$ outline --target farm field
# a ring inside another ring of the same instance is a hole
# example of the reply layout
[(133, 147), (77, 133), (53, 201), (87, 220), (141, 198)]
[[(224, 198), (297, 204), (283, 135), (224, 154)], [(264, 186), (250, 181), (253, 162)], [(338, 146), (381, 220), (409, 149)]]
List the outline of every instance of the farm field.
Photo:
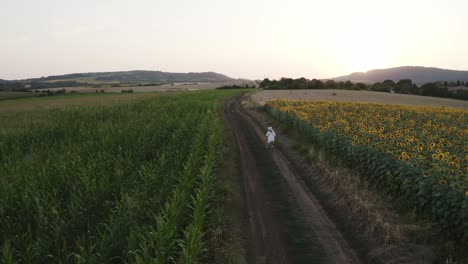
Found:
[(17, 98), (14, 100), (0, 100), (0, 109), (2, 113), (19, 112), (30, 110), (32, 111), (73, 106), (92, 106), (105, 105), (122, 102), (128, 102), (140, 99), (156, 97), (161, 95), (162, 93), (152, 92), (154, 93), (123, 94), (119, 93), (85, 94), (63, 95), (54, 96), (38, 97)]
[(208, 91), (166, 95), (157, 94), (93, 95), (23, 99), (16, 100), (16, 105), (10, 101), (0, 102), (0, 227), (0, 254), (2, 263), (122, 263), (126, 262), (145, 263), (194, 263), (207, 257), (207, 245), (213, 221), (213, 202), (218, 188), (215, 175), (222, 135), (222, 125), (219, 111), (223, 99), (238, 92), (235, 91)]
[[(364, 194), (347, 191), (332, 197), (322, 196), (323, 179), (329, 177), (319, 164), (303, 158), (297, 144), (304, 143), (290, 138), (276, 120), (259, 109), (247, 107), (255, 94), (240, 96), (241, 91), (204, 91), (168, 93), (114, 93), (82, 94), (0, 100), (0, 263), (26, 262), (31, 263), (57, 262), (68, 263), (224, 263), (224, 253), (235, 257), (234, 263), (264, 262), (269, 263), (372, 263), (377, 259), (383, 263), (393, 259), (414, 261), (431, 257), (422, 241), (412, 241), (414, 248), (398, 243), (398, 233), (375, 232), (377, 244), (364, 248), (354, 240), (356, 235), (345, 230), (354, 220), (354, 216), (333, 202), (338, 198)], [(466, 222), (464, 208), (466, 201), (466, 153), (467, 111), (459, 108), (441, 108), (360, 103), (275, 100), (267, 102), (266, 109), (288, 127), (295, 126), (317, 146), (344, 160), (342, 164), (354, 169), (384, 195), (404, 199), (435, 226), (458, 241), (466, 239), (466, 231), (460, 221)], [(265, 125), (273, 122), (278, 134), (279, 147), (271, 152), (264, 145)], [(394, 230), (406, 225), (392, 220), (379, 223), (378, 227), (393, 225)], [(375, 222), (374, 214), (360, 216), (359, 223)], [(379, 244), (382, 234), (391, 236), (392, 245)], [(367, 209), (386, 211), (386, 207), (375, 204)], [(337, 222), (337, 212), (349, 222)], [(370, 256), (376, 250), (387, 253)], [(363, 223), (358, 232), (367, 232)]]
[(4, 91), (0, 91), (0, 100), (13, 99), (23, 98), (34, 97), (38, 96), (38, 95), (31, 92), (16, 92)]
[(0, 134), (5, 133), (9, 129), (29, 127), (32, 124), (40, 122), (49, 115), (50, 111), (44, 111), (49, 110), (58, 109), (68, 107), (76, 107), (83, 106), (90, 107), (102, 105), (108, 105), (120, 103), (129, 102), (146, 98), (151, 98), (161, 96), (161, 93), (129, 94), (107, 94), (88, 94), (66, 95), (46, 97), (23, 98), (4, 100), (0, 100), (0, 120), (2, 120), (2, 125), (0, 130)]
[(446, 236), (464, 243), (468, 242), (468, 171), (468, 111), (463, 109), (414, 106), (401, 106), (386, 104), (376, 104), (347, 102), (274, 100), (266, 102), (266, 108), (272, 115), (306, 134), (313, 144), (357, 171), (364, 179), (380, 190), (398, 199), (406, 199), (409, 207), (416, 208), (418, 213), (432, 222), (436, 229)]
[(256, 102), (263, 105), (267, 101), (277, 99), (300, 100), (325, 101), (342, 102), (354, 102), (377, 103), (386, 104), (409, 105), (431, 106), (450, 107), (455, 108), (468, 109), (468, 101), (433, 97), (390, 93), (366, 91), (338, 90), (264, 90), (253, 95), (252, 99)]
[(36, 89), (39, 90), (51, 90), (51, 91), (64, 89), (68, 92), (74, 91), (80, 93), (94, 93), (98, 90), (103, 90), (110, 93), (119, 93), (123, 90), (127, 90), (131, 89), (135, 92), (169, 92), (186, 91), (207, 90), (214, 89), (221, 86), (238, 84), (242, 84), (245, 82), (221, 82), (219, 83), (182, 83), (166, 84), (155, 86), (134, 86), (110, 87), (99, 88), (85, 87), (66, 87), (42, 89)]

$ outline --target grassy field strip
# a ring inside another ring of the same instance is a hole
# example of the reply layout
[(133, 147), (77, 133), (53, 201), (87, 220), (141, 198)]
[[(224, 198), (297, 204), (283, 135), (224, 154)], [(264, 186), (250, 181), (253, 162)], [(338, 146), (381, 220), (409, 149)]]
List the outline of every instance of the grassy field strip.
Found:
[(32, 97), (37, 97), (38, 95), (32, 92), (16, 92), (4, 91), (0, 91), (0, 101), (4, 100), (13, 99), (25, 98)]
[(13, 100), (0, 100), (0, 113), (4, 114), (5, 113), (17, 112), (21, 113), (27, 110), (42, 110), (56, 108), (60, 108), (72, 106), (98, 106), (107, 105), (120, 102), (130, 102), (134, 100), (160, 96), (162, 93), (155, 92), (151, 93), (137, 93), (133, 94), (109, 93), (96, 94), (94, 89), (92, 94), (82, 94), (66, 95), (45, 97), (21, 98)]

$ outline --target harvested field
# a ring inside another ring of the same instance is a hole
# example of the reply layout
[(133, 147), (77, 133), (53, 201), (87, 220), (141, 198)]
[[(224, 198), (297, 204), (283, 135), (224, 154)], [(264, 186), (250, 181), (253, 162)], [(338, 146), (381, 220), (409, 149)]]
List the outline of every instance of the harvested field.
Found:
[(465, 101), (452, 99), (423, 96), (389, 93), (365, 91), (339, 90), (264, 90), (251, 96), (256, 103), (264, 104), (267, 101), (277, 99), (301, 100), (324, 101), (349, 102), (359, 102), (376, 103), (391, 104), (410, 105), (433, 106), (459, 108), (464, 109), (468, 109), (468, 101)]
[(166, 84), (155, 86), (134, 86), (110, 87), (102, 88), (84, 87), (86, 86), (78, 87), (65, 87), (55, 88), (37, 89), (38, 91), (43, 90), (51, 90), (51, 91), (64, 89), (68, 92), (89, 93), (95, 93), (97, 89), (98, 91), (103, 90), (106, 92), (119, 93), (123, 90), (129, 90), (131, 89), (135, 92), (163, 92), (186, 91), (203, 90), (216, 89), (217, 87), (226, 86), (224, 85), (244, 84), (241, 82), (223, 82), (221, 83), (184, 83)]

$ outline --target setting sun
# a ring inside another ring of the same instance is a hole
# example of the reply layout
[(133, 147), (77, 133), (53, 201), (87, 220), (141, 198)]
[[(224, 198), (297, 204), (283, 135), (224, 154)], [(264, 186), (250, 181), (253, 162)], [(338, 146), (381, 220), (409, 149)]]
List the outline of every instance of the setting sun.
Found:
[(352, 40), (343, 45), (336, 48), (336, 52), (340, 59), (339, 61), (343, 64), (343, 68), (348, 72), (360, 72), (382, 67), (389, 65), (389, 57), (388, 53), (387, 44), (383, 43), (377, 43), (368, 41), (364, 42), (360, 41)]

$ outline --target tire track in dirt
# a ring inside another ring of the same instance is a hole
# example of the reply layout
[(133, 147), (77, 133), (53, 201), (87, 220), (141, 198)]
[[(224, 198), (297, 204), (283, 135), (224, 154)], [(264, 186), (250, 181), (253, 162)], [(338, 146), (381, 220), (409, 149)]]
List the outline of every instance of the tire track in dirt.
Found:
[[(317, 199), (309, 190), (305, 184), (301, 179), (290, 167), (286, 158), (283, 153), (276, 149), (272, 154), (273, 160), (278, 168), (281, 175), (285, 180), (289, 189), (301, 211), (301, 221), (310, 227), (314, 233), (309, 237), (315, 237), (321, 245), (326, 254), (326, 259), (325, 263), (361, 263), (356, 254), (338, 230), (336, 226), (327, 215), (320, 205)], [(268, 245), (273, 242), (269, 240), (261, 240), (257, 236), (265, 238), (265, 234), (276, 232), (270, 229), (273, 225), (265, 225), (257, 226), (262, 222), (266, 216), (259, 211), (260, 215), (254, 215), (250, 219), (250, 229), (254, 252), (262, 249), (262, 247), (276, 247), (284, 245), (285, 241)], [(239, 118), (244, 119), (255, 132), (257, 136), (257, 140), (264, 142), (264, 133), (258, 124), (259, 120), (256, 120), (242, 108), (240, 99), (229, 101), (229, 108), (228, 121), (230, 114), (232, 120), (234, 113)], [(241, 155), (248, 155), (241, 157), (243, 161), (247, 159), (251, 161), (246, 162), (244, 173), (250, 170), (258, 177), (258, 172), (250, 165), (255, 165), (255, 157), (248, 150), (242, 139), (242, 131), (237, 131), (235, 136), (241, 150)], [(250, 186), (250, 191), (254, 192), (263, 189), (257, 185), (262, 183), (254, 180), (253, 184), (258, 186)], [(288, 263), (283, 261), (273, 262), (266, 261), (269, 263)], [(259, 195), (252, 192), (250, 197)], [(269, 198), (263, 194), (260, 194), (265, 199)], [(261, 235), (256, 228), (261, 228)], [(272, 250), (281, 251), (279, 247)], [(253, 206), (262, 206), (262, 204), (256, 204)], [(244, 178), (250, 182), (251, 178)], [(253, 175), (245, 175), (244, 176), (250, 177)], [(246, 201), (248, 204), (253, 201)], [(237, 129), (234, 125), (232, 129)], [(245, 198), (249, 200), (249, 195)], [(253, 208), (249, 206), (249, 211)], [(267, 245), (261, 244), (267, 242)]]
[[(295, 196), (297, 202), (303, 213), (302, 217), (306, 223), (310, 224), (315, 233), (317, 238), (324, 249), (330, 263), (360, 263), (360, 262), (357, 256), (337, 229), (336, 225), (330, 219), (320, 205), (316, 197), (308, 191), (308, 189), (300, 178), (292, 172), (285, 157), (279, 150), (275, 150), (272, 154), (273, 158), (281, 173), (288, 183)], [(257, 133), (261, 136), (262, 131), (259, 131), (257, 126)]]
[(254, 259), (254, 263), (292, 263), (292, 259), (287, 250), (286, 240), (280, 235), (281, 225), (275, 218), (262, 182), (262, 178), (257, 169), (256, 160), (249, 146), (242, 126), (241, 117), (238, 106), (238, 100), (234, 98), (226, 102), (224, 108), (224, 114), (230, 126), (239, 149), (241, 160), (241, 166), (243, 177), (243, 181), (246, 200), (249, 227), (250, 253)]

